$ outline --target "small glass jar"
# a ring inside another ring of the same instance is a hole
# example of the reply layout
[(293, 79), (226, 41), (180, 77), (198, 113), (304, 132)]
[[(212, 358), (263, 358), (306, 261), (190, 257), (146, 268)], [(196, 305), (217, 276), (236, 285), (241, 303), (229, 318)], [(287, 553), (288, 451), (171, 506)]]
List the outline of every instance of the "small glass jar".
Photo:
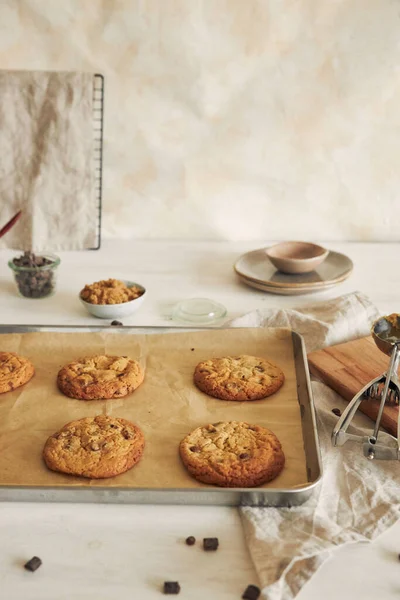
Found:
[(61, 261), (59, 257), (52, 254), (46, 253), (35, 257), (38, 264), (26, 264), (20, 265), (16, 264), (12, 258), (7, 264), (13, 272), (15, 281), (18, 289), (19, 295), (28, 298), (36, 298), (36, 299), (48, 297), (54, 294), (56, 282), (56, 271)]

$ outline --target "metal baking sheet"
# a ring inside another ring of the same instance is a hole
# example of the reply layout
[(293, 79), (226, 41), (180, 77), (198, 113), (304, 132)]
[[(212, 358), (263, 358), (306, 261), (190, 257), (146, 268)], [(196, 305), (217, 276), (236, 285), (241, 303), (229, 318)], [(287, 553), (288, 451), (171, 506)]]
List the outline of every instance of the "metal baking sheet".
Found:
[[(0, 485), (0, 501), (41, 501), (100, 502), (150, 504), (242, 505), (263, 506), (291, 506), (300, 504), (307, 500), (319, 485), (322, 473), (313, 403), (304, 344), (300, 335), (290, 331), (292, 346), (297, 393), (307, 476), (307, 482), (300, 485), (280, 489), (275, 487), (245, 488), (190, 487), (168, 488), (156, 487), (148, 488), (140, 487), (104, 486), (96, 482), (96, 486), (84, 485), (27, 486), (21, 485)], [(63, 326), (53, 327), (0, 325), (0, 334), (10, 333), (17, 334), (34, 332), (75, 333), (109, 333), (123, 335), (173, 333), (180, 331), (195, 331), (182, 328), (88, 327), (75, 327)], [(247, 420), (251, 421), (251, 406)], [(229, 331), (211, 328), (215, 331)]]

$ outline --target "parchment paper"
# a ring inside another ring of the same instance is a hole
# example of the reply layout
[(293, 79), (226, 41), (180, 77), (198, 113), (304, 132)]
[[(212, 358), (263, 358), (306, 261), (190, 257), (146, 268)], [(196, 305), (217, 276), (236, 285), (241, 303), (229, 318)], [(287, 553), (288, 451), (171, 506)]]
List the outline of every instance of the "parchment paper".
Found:
[[(212, 422), (224, 420), (242, 420), (269, 427), (280, 438), (286, 457), (286, 467), (275, 480), (261, 487), (280, 488), (294, 488), (307, 482), (306, 467), (296, 386), (295, 369), (290, 329), (240, 329), (193, 332), (138, 335), (107, 333), (47, 333), (5, 334), (0, 336), (0, 348), (4, 351), (14, 351), (29, 358), (35, 366), (36, 374), (30, 382), (15, 391), (0, 395), (0, 484), (32, 486), (94, 486), (150, 488), (190, 488), (207, 486), (191, 478), (181, 463), (178, 452), (179, 441), (194, 428)], [(128, 419), (139, 425), (144, 432), (146, 443), (144, 455), (139, 464), (126, 473), (110, 479), (91, 480), (60, 474), (48, 470), (42, 459), (42, 449), (48, 437), (69, 421), (103, 413)], [(212, 357), (239, 354), (250, 354), (269, 358), (281, 366), (286, 377), (283, 387), (271, 397), (263, 400), (247, 402), (230, 402), (211, 398), (197, 389), (193, 383), (193, 371), (199, 361)], [(91, 354), (127, 355), (141, 362), (146, 369), (144, 383), (133, 393), (123, 399), (91, 401), (83, 401), (67, 398), (57, 389), (56, 380), (58, 369), (72, 360)]]

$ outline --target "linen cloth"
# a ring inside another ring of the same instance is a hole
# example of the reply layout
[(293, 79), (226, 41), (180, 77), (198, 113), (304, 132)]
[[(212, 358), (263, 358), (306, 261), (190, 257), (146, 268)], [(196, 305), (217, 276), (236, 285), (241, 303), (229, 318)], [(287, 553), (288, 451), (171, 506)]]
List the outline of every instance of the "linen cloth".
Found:
[[(344, 544), (371, 541), (396, 521), (400, 515), (400, 465), (394, 461), (367, 461), (359, 444), (348, 442), (341, 448), (332, 447), (330, 436), (338, 417), (332, 413), (332, 408), (337, 407), (343, 410), (347, 403), (320, 381), (313, 380), (312, 385), (317, 417), (317, 421), (323, 468), (322, 484), (319, 490), (302, 506), (290, 508), (259, 508), (245, 507), (240, 510), (249, 549), (263, 587), (263, 597), (268, 600), (291, 600), (337, 547)], [(297, 310), (262, 310), (254, 311), (230, 322), (229, 326), (289, 327), (303, 335), (308, 352), (327, 346), (368, 335), (371, 323), (379, 316), (378, 311), (365, 295), (355, 292), (336, 299)], [(353, 421), (352, 432), (361, 435), (371, 432), (372, 421), (360, 413)], [(381, 432), (382, 441), (389, 435)]]
[(0, 241), (0, 248), (41, 251), (79, 250), (96, 246), (99, 221), (93, 185), (94, 164), (93, 147), (93, 75), (89, 73), (33, 71), (0, 71), (0, 151), (1, 155), (0, 172), (0, 227), (22, 208), (22, 215), (19, 221)]

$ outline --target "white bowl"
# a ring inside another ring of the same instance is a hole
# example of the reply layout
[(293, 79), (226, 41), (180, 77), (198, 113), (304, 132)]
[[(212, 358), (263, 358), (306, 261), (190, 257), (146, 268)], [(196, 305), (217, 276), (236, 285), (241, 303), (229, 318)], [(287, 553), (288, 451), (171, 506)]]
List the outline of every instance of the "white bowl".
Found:
[(138, 283), (127, 280), (121, 280), (128, 287), (136, 286), (138, 288), (143, 291), (143, 294), (137, 298), (120, 304), (93, 304), (85, 301), (79, 296), (80, 301), (85, 307), (89, 313), (98, 318), (110, 320), (119, 319), (132, 314), (138, 310), (145, 300), (146, 294), (146, 289)]

